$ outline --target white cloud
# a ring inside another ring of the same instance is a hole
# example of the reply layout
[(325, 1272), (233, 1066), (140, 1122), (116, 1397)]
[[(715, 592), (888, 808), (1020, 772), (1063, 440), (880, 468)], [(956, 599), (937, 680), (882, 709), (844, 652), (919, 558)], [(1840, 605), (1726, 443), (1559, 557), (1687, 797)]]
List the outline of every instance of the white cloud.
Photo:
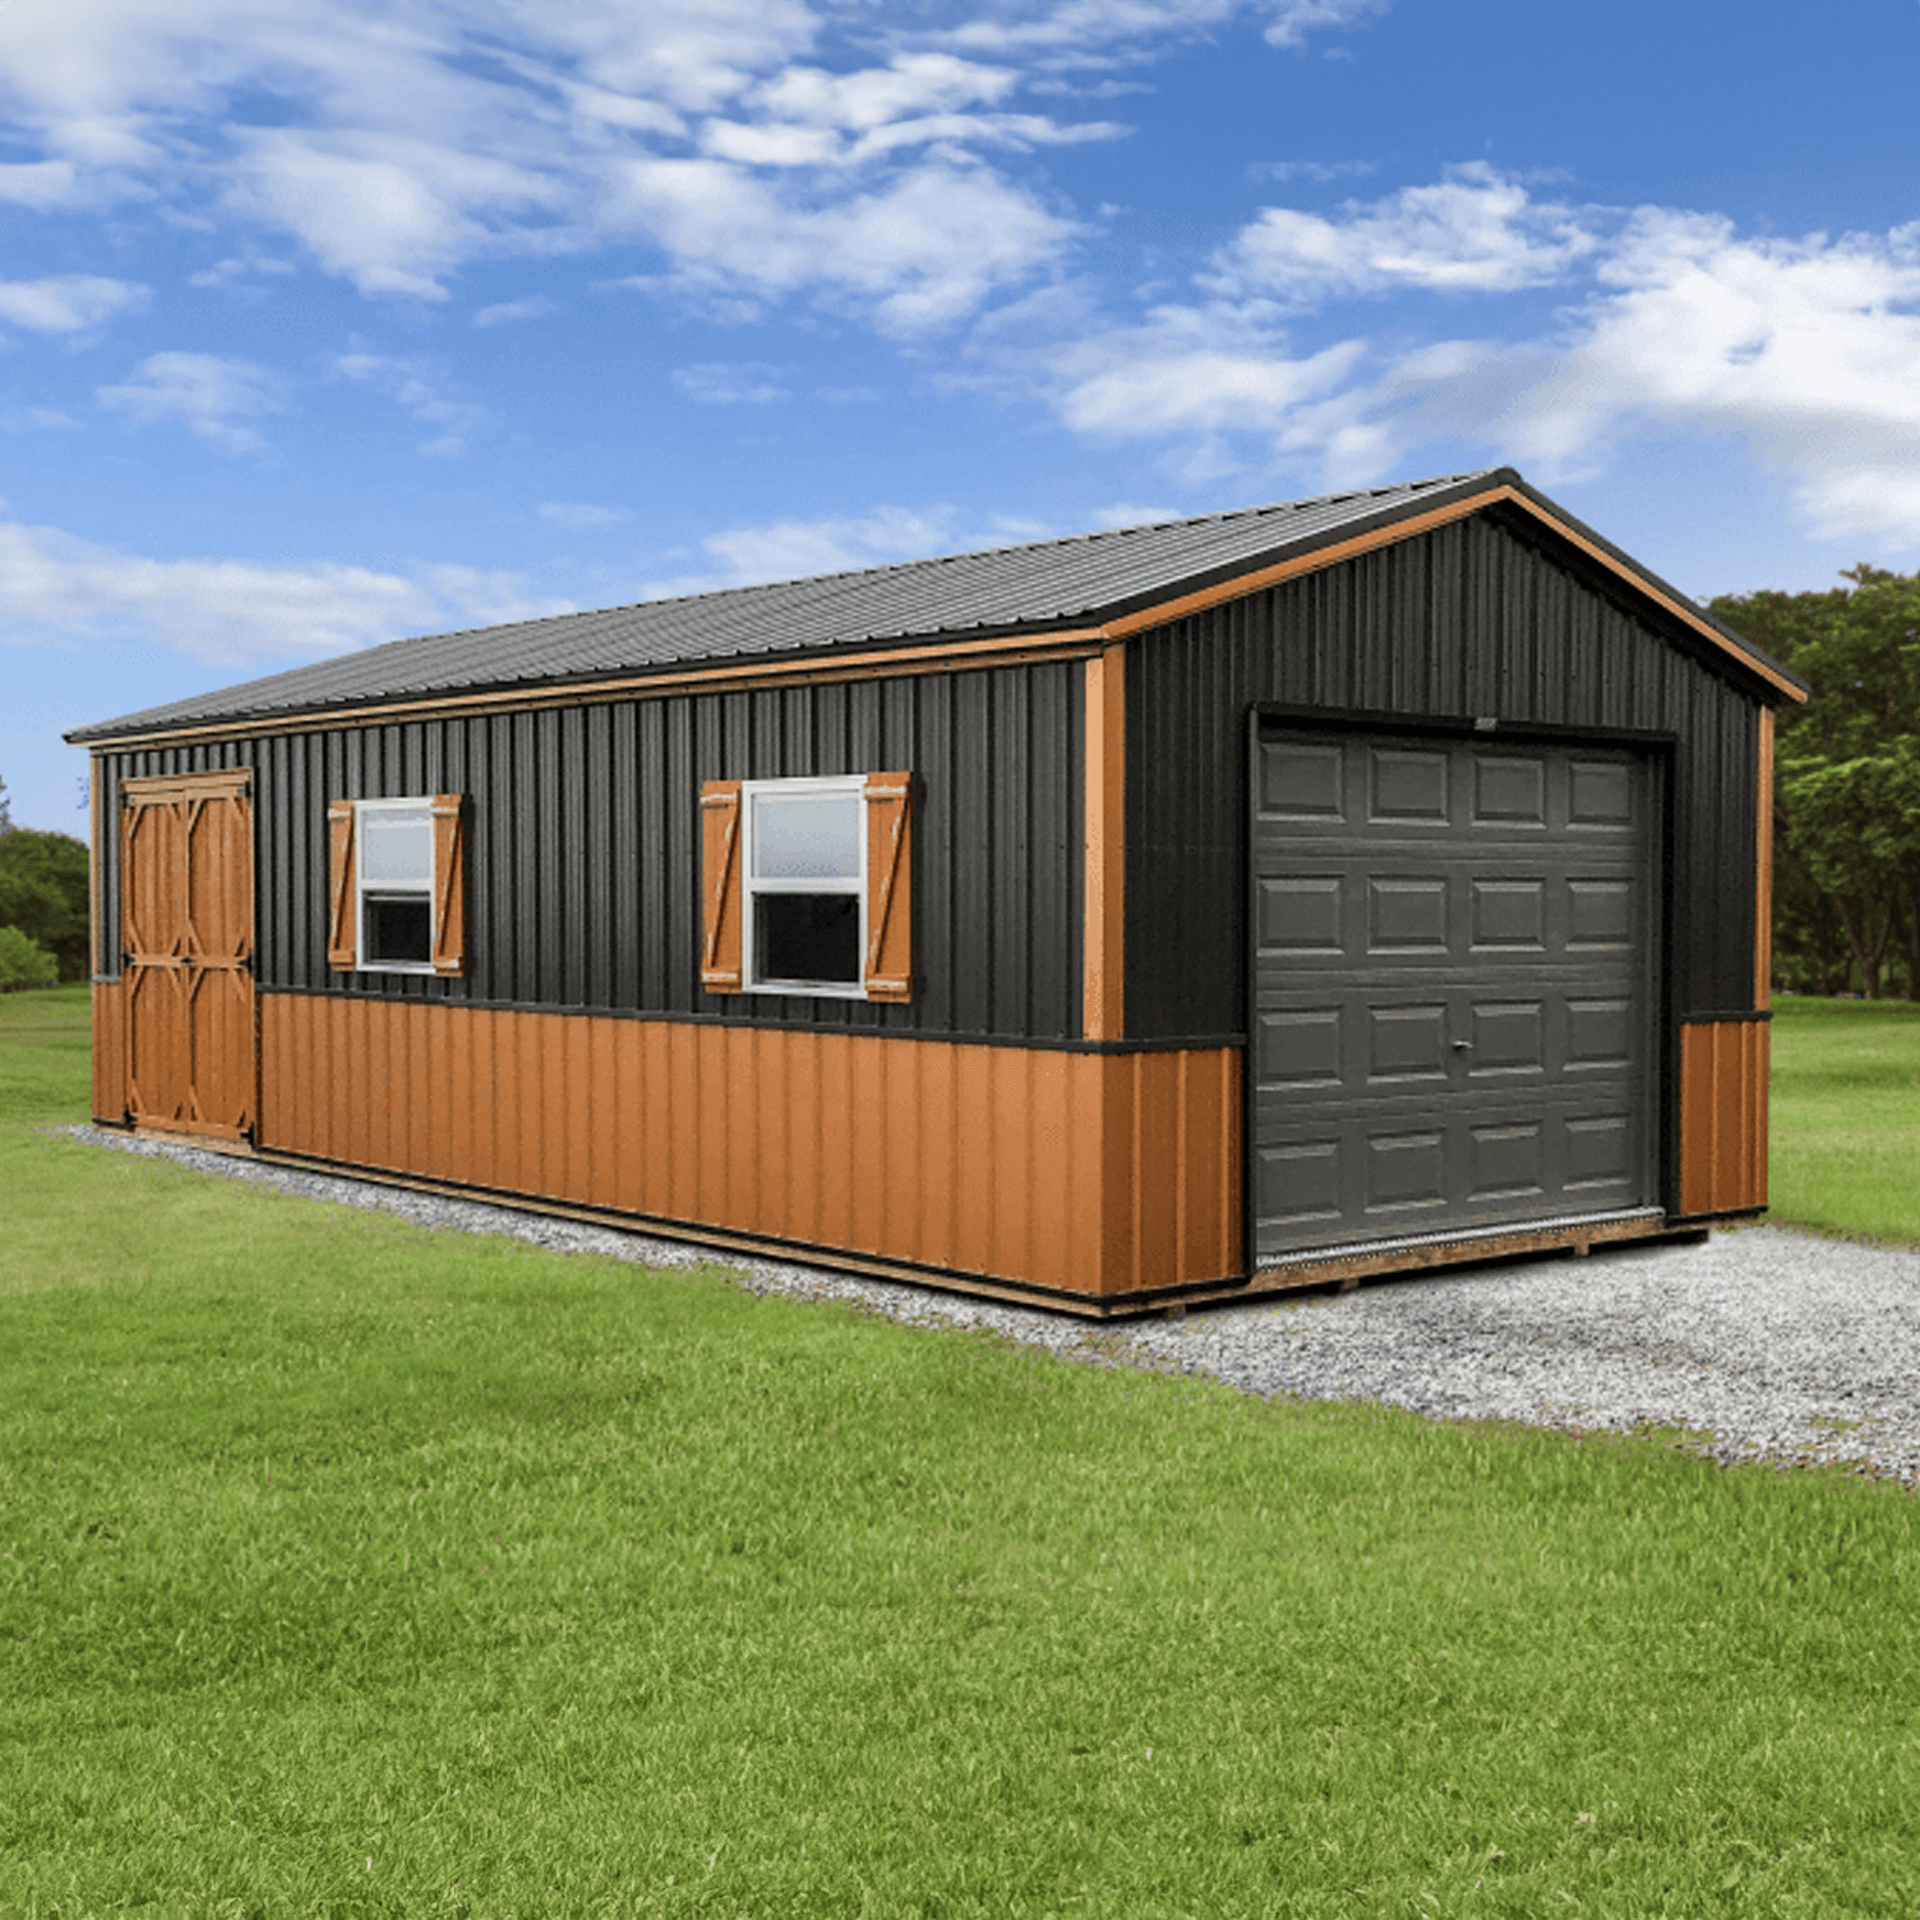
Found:
[(278, 129), (249, 134), (230, 194), (232, 201), (297, 235), (328, 270), (351, 280), (364, 292), (444, 299), (441, 279), (464, 259), (494, 250), (510, 215), (556, 207), (571, 197), (564, 183), (521, 165), (396, 134), (320, 134)]
[(36, 406), (18, 408), (0, 401), (0, 428), (10, 432), (39, 431), (77, 431), (81, 423), (60, 410)]
[(1104, 62), (1147, 40), (1202, 35), (1246, 11), (1265, 18), (1264, 38), (1277, 47), (1302, 47), (1313, 32), (1353, 26), (1386, 9), (1388, 0), (1261, 0), (1249, 7), (1240, 0), (1006, 0), (941, 36), (951, 46), (1006, 56), (1042, 54), (1062, 63)]
[[(477, 260), (550, 257), (645, 239), (667, 256), (650, 278), (707, 300), (810, 299), (876, 312), (893, 333), (949, 325), (1049, 263), (1077, 230), (984, 159), (1053, 144), (1119, 138), (1124, 126), (1014, 110), (1014, 96), (1064, 49), (1203, 32), (1249, 0), (1175, 0), (1034, 10), (1019, 0), (999, 24), (1033, 56), (1016, 63), (978, 58), (918, 21), (889, 21), (882, 53), (843, 11), (788, 0), (578, 0), (560, 9), (531, 0), (315, 0), (293, 10), (269, 0), (10, 0), (0, 11), (0, 113), (42, 156), (0, 169), (0, 198), (49, 207), (148, 197), (173, 221), (215, 229), (236, 215), (297, 241), (313, 262), (373, 297), (439, 301), (462, 268)], [(1254, 12), (1276, 23), (1353, 11), (1363, 0), (1268, 0)], [(245, 255), (236, 248), (200, 284), (236, 281)], [(747, 218), (744, 244), (713, 228), (714, 210)], [(772, 237), (776, 262), (761, 272), (744, 259)]]
[(828, 516), (809, 521), (787, 520), (723, 531), (706, 537), (700, 544), (716, 567), (647, 583), (640, 591), (645, 599), (676, 597), (733, 587), (854, 570), (925, 557), (946, 549), (953, 515), (948, 508), (912, 509), (884, 506), (864, 515)]
[(781, 369), (762, 362), (737, 363), (700, 363), (673, 369), (672, 382), (684, 397), (704, 404), (765, 404), (789, 398), (788, 390), (780, 384)]
[(1301, 308), (1338, 295), (1400, 290), (1507, 292), (1560, 279), (1574, 262), (1596, 251), (1601, 240), (1567, 207), (1533, 204), (1524, 187), (1479, 162), (1456, 167), (1438, 184), (1406, 188), (1369, 206), (1350, 204), (1337, 221), (1289, 208), (1268, 208), (1217, 256), (1207, 284), (1226, 298), (1264, 297)]
[(142, 361), (127, 381), (96, 390), (98, 403), (141, 424), (180, 422), (212, 446), (233, 453), (256, 451), (266, 444), (254, 421), (285, 407), (279, 380), (271, 372), (251, 362), (208, 354), (176, 351), (155, 354)]
[(715, 296), (775, 297), (811, 284), (868, 305), (883, 332), (910, 334), (958, 321), (997, 288), (1030, 275), (1048, 264), (1076, 230), (1029, 195), (988, 171), (931, 161), (882, 188), (817, 208), (797, 205), (745, 171), (711, 160), (633, 162), (625, 170), (625, 218), (660, 244), (675, 261), (674, 284), (684, 291)]
[(435, 619), (440, 626), (464, 629), (537, 619), (578, 611), (577, 602), (563, 597), (530, 595), (521, 576), (502, 570), (484, 570), (462, 565), (442, 564), (426, 567), (421, 579), (435, 596), (440, 610)]
[(1357, 25), (1372, 15), (1386, 11), (1388, 0), (1278, 0), (1264, 33), (1268, 43), (1281, 47), (1302, 47), (1312, 32), (1324, 29), (1330, 31)]
[(1334, 484), (1361, 483), (1405, 467), (1426, 444), (1474, 447), (1554, 481), (1598, 472), (1632, 440), (1683, 436), (1733, 441), (1787, 481), (1810, 533), (1920, 543), (1920, 269), (1909, 234), (1750, 240), (1722, 218), (1647, 209), (1630, 220), (1599, 266), (1592, 292), (1549, 332), (1512, 339), (1440, 340), (1362, 367), (1352, 385), (1293, 415), (1276, 439), (1278, 448), (1313, 452)]
[(473, 317), (474, 326), (489, 327), (504, 323), (541, 318), (559, 310), (556, 304), (546, 296), (537, 294), (514, 301), (494, 304), (478, 310)]
[(747, 99), (778, 121), (799, 122), (863, 133), (904, 120), (1001, 100), (1019, 85), (1017, 70), (968, 61), (946, 53), (898, 54), (888, 66), (837, 74), (817, 67), (794, 65), (753, 89)]
[(1157, 524), (1185, 517), (1186, 510), (1172, 507), (1149, 506), (1126, 502), (1119, 502), (1096, 510), (1090, 517), (1092, 524), (1103, 529), (1117, 529)]
[[(1037, 235), (1056, 243), (1069, 231), (1008, 182), (957, 156), (1121, 132), (992, 110), (1021, 83), (1019, 73), (925, 46), (845, 69), (801, 63), (826, 31), (822, 16), (798, 0), (582, 0), (559, 9), (529, 0), (316, 1), (291, 12), (267, 0), (202, 0), (186, 9), (141, 0), (12, 0), (0, 12), (0, 107), (46, 156), (0, 173), (0, 195), (47, 206), (122, 192), (165, 197), (175, 217), (205, 221), (207, 183), (217, 182), (226, 207), (297, 239), (322, 268), (374, 296), (441, 300), (449, 277), (473, 259), (575, 252), (632, 236), (634, 214), (673, 196), (661, 171), (704, 151), (735, 205), (813, 228), (771, 274), (745, 274), (763, 293), (857, 295), (884, 308), (893, 327), (937, 325), (1031, 268)], [(688, 220), (641, 218), (641, 231), (669, 253), (668, 278), (683, 284), (711, 277), (729, 245)], [(929, 252), (874, 232), (920, 215), (930, 187), (954, 187), (954, 216), (935, 222), (935, 244), (962, 250), (936, 269)], [(757, 187), (762, 168), (788, 177), (778, 198)], [(854, 168), (888, 172), (881, 181), (847, 179)]]
[(537, 512), (540, 518), (567, 531), (582, 532), (602, 531), (626, 522), (632, 517), (629, 510), (582, 503), (548, 502), (538, 505)]
[(709, 110), (764, 72), (802, 56), (817, 38), (818, 22), (803, 0), (576, 0), (561, 8), (536, 0), (310, 0), (295, 10), (272, 0), (197, 0), (189, 7), (156, 0), (11, 0), (0, 12), (0, 91), (21, 126), (40, 129), (49, 148), (86, 166), (150, 167), (178, 158), (181, 124), (221, 112), (232, 97), (254, 89), (303, 112), (311, 124), (402, 132), (454, 126), (509, 137), (546, 118), (553, 99), (590, 118), (586, 102), (604, 101), (603, 123), (626, 118), (646, 125), (671, 124), (674, 110)]
[(1035, 146), (1081, 144), (1126, 138), (1133, 130), (1121, 122), (1095, 121), (1063, 125), (1041, 116), (1011, 113), (990, 115), (930, 115), (880, 128), (864, 135), (848, 149), (847, 158), (856, 164), (887, 156), (906, 148), (920, 146), (967, 150), (982, 148), (1023, 152)]
[(1033, 95), (1077, 99), (1117, 99), (1132, 96), (1153, 94), (1157, 89), (1150, 83), (1107, 78), (1096, 81), (1066, 79), (1053, 74), (1031, 80), (1025, 89)]
[[(1734, 441), (1787, 481), (1813, 534), (1920, 541), (1920, 223), (1878, 235), (1752, 238), (1724, 217), (1650, 207), (1624, 216), (1538, 206), (1497, 174), (1460, 169), (1438, 188), (1405, 190), (1333, 221), (1263, 216), (1218, 256), (1189, 303), (1166, 303), (1134, 327), (1080, 325), (1045, 338), (979, 335), (990, 376), (1045, 393), (1062, 421), (1081, 434), (1162, 439), (1175, 470), (1193, 475), (1278, 466), (1332, 487), (1372, 483), (1435, 457), (1519, 463), (1549, 482), (1599, 471), (1632, 439), (1680, 436)], [(1549, 278), (1565, 289), (1552, 315), (1524, 306), (1508, 335), (1418, 337), (1419, 296), (1461, 288), (1510, 294)], [(1304, 301), (1290, 272), (1319, 292), (1400, 287), (1393, 345), (1319, 329), (1311, 351), (1296, 346), (1280, 321)]]
[(250, 256), (227, 257), (190, 277), (190, 284), (198, 288), (219, 289), (242, 283), (252, 276), (284, 276), (297, 272), (292, 263), (274, 258)]
[(46, 203), (131, 193), (197, 200), (205, 183), (225, 178), (231, 205), (301, 239), (325, 267), (370, 292), (437, 298), (443, 277), (468, 258), (500, 249), (540, 252), (591, 197), (602, 160), (624, 140), (680, 126), (676, 108), (710, 108), (810, 46), (816, 25), (800, 0), (573, 0), (561, 9), (526, 0), (313, 1), (291, 10), (272, 0), (198, 0), (188, 8), (147, 0), (10, 0), (0, 11), (0, 110), (65, 173), (17, 171), (7, 177), (15, 196)]
[(46, 210), (67, 205), (75, 199), (76, 172), (72, 164), (62, 159), (41, 162), (0, 164), (0, 201), (37, 210)]
[(0, 321), (32, 331), (49, 333), (80, 332), (99, 325), (118, 313), (146, 305), (148, 288), (108, 277), (89, 275), (66, 275), (27, 281), (0, 282)]
[(568, 603), (530, 599), (513, 577), (454, 568), (432, 569), (419, 579), (321, 561), (282, 566), (227, 560), (154, 560), (88, 542), (56, 529), (0, 522), (0, 630), (14, 645), (121, 635), (154, 640), (170, 649), (227, 669), (265, 669), (275, 662), (332, 654), (411, 634), (570, 610)]
[(1302, 359), (1292, 359), (1280, 348), (1266, 353), (1201, 348), (1116, 364), (1072, 385), (1060, 401), (1062, 415), (1075, 430), (1106, 434), (1142, 435), (1175, 432), (1280, 431), (1301, 402), (1339, 386), (1354, 369), (1362, 350), (1358, 342), (1344, 342)]
[(842, 139), (831, 129), (778, 124), (770, 125), (745, 124), (716, 118), (704, 123), (699, 140), (704, 151), (719, 159), (749, 166), (804, 168), (841, 165), (848, 158)]
[(701, 127), (701, 146), (710, 154), (752, 165), (791, 167), (857, 166), (908, 148), (940, 143), (958, 148), (1014, 148), (1117, 138), (1129, 130), (1110, 121), (1063, 125), (1043, 115), (963, 110), (1000, 101), (1020, 87), (1022, 75), (1010, 67), (984, 65), (939, 52), (897, 55), (888, 66), (840, 74), (813, 67), (792, 67), (749, 93), (740, 104), (761, 117), (750, 120), (712, 118)]
[(1547, 343), (1550, 359), (1512, 398), (1510, 431), (1531, 456), (1554, 466), (1589, 460), (1625, 434), (1682, 429), (1737, 436), (1775, 468), (1791, 474), (1811, 524), (1819, 534), (1899, 532), (1911, 540), (1920, 533), (1920, 313), (1920, 226), (1882, 237), (1814, 235), (1797, 241), (1743, 239), (1724, 218), (1646, 210), (1635, 217), (1599, 271), (1600, 286), (1564, 340)]
[(1043, 116), (1007, 113), (985, 115), (944, 113), (918, 116), (874, 127), (849, 140), (832, 128), (785, 123), (747, 124), (711, 118), (701, 128), (700, 143), (704, 152), (745, 165), (794, 169), (850, 169), (881, 161), (910, 148), (1027, 150), (1035, 146), (1085, 143), (1123, 138), (1131, 129), (1116, 122), (1088, 122), (1063, 125)]
[(393, 401), (421, 424), (434, 430), (433, 437), (421, 443), (418, 451), (438, 458), (462, 455), (472, 437), (486, 423), (485, 409), (448, 395), (437, 385), (434, 368), (421, 361), (358, 350), (332, 357), (328, 370), (336, 377), (370, 388)]
[(586, 83), (621, 97), (646, 96), (684, 114), (710, 110), (762, 73), (787, 65), (810, 49), (820, 33), (819, 17), (803, 0), (650, 0), (638, 7), (629, 0), (579, 0), (561, 9), (545, 0), (505, 0), (491, 8), (498, 26), (514, 31), (556, 66), (563, 62)]
[(1059, 417), (1076, 432), (1108, 437), (1272, 436), (1282, 432), (1302, 404), (1345, 387), (1363, 362), (1365, 349), (1358, 341), (1339, 342), (1315, 352), (1295, 353), (1264, 305), (1247, 312), (1217, 301), (1209, 305), (1164, 305), (1135, 327), (1081, 330), (1078, 338), (1048, 345), (1019, 340), (996, 357), (1002, 380), (1021, 367), (1046, 390)]

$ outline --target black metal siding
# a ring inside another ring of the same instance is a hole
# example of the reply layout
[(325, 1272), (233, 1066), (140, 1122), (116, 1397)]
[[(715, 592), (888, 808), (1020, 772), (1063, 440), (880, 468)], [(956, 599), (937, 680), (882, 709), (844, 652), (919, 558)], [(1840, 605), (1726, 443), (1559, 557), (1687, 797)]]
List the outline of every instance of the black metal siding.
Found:
[(1469, 727), (1477, 717), (1517, 726), (1674, 736), (1672, 1002), (1681, 1018), (1752, 1010), (1759, 701), (1705, 661), (1704, 650), (1682, 630), (1665, 631), (1489, 513), (1436, 530), (1142, 635), (1128, 647), (1126, 1026), (1133, 1040), (1196, 1038), (1243, 1031), (1246, 1005), (1245, 716), (1254, 702)]
[[(287, 735), (105, 756), (104, 818), (116, 821), (121, 777), (255, 764), (260, 985), (268, 987), (1018, 1039), (1071, 1040), (1080, 1031), (1083, 696), (1080, 664), (1060, 663), (606, 704)], [(786, 777), (895, 769), (916, 775), (913, 906), (917, 996), (907, 1004), (707, 994), (699, 987), (699, 787), (705, 779)], [(455, 791), (469, 796), (467, 973), (461, 978), (333, 974), (326, 966), (327, 800)], [(110, 833), (103, 899), (117, 921), (117, 836)]]

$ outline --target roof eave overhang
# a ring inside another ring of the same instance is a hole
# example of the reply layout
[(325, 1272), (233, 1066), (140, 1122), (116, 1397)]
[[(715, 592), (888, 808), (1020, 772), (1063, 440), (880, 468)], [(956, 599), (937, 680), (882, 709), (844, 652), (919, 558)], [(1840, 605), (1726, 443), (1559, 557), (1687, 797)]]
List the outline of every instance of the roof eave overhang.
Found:
[(846, 645), (668, 663), (655, 667), (409, 691), (155, 723), (137, 728), (108, 723), (74, 729), (62, 738), (97, 753), (175, 743), (433, 718), (454, 713), (498, 711), (757, 686), (921, 674), (953, 667), (1011, 665), (1041, 658), (1071, 658), (1097, 652), (1110, 641), (1102, 626), (1053, 620), (952, 633), (909, 634)]

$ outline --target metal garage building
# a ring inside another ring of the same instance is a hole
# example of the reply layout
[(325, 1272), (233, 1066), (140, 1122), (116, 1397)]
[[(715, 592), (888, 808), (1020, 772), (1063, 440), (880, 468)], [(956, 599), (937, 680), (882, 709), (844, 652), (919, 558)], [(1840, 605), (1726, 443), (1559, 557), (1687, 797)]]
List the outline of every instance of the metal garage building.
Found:
[(73, 732), (95, 761), (95, 1117), (302, 1160), (646, 1222), (651, 1228), (1109, 1312), (1516, 1250), (1575, 1247), (1686, 1230), (1765, 1206), (1771, 711), (1806, 690), (1777, 664), (1504, 469), (925, 562), (396, 643)]

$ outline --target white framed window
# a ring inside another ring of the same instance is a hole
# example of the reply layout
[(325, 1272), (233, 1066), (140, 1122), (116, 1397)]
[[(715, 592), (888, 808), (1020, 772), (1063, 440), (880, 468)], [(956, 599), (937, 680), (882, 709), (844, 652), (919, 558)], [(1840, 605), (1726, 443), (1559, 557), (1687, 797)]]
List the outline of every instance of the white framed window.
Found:
[(431, 797), (360, 801), (354, 804), (357, 968), (362, 971), (434, 973), (435, 848)]
[(866, 778), (855, 776), (741, 782), (742, 838), (742, 987), (751, 992), (866, 998), (867, 892)]

